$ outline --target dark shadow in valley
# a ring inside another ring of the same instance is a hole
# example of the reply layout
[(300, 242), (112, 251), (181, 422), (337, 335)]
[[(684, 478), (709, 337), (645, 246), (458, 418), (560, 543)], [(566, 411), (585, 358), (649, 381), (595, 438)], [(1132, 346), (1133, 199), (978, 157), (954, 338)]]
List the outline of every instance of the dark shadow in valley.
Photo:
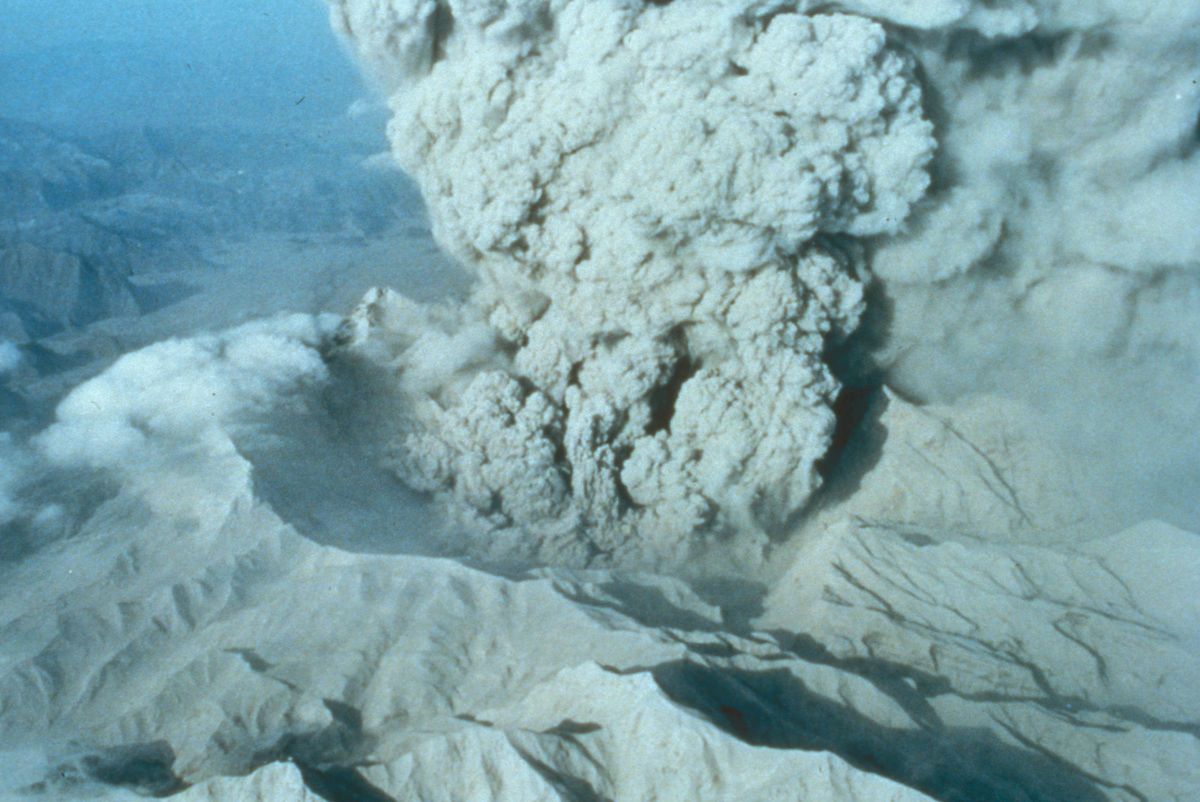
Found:
[(773, 748), (827, 751), (836, 754), (858, 769), (887, 777), (944, 802), (1105, 802), (1108, 797), (1099, 787), (1070, 766), (1048, 755), (1003, 743), (995, 733), (983, 728), (944, 727), (934, 723), (920, 730), (886, 727), (853, 709), (810, 690), (801, 680), (786, 670), (752, 671), (708, 666), (682, 660), (659, 665), (650, 671), (663, 691), (677, 703), (698, 711), (720, 728), (750, 744)]

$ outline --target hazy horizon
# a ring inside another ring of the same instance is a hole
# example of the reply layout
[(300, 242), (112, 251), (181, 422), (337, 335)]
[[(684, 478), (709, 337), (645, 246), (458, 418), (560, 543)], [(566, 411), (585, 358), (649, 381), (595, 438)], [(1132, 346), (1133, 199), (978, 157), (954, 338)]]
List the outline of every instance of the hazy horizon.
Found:
[(365, 91), (358, 72), (330, 29), (324, 4), (317, 2), (219, 3), (142, 0), (122, 5), (120, 12), (96, 0), (76, 0), (54, 5), (19, 1), (10, 9), (0, 36), (0, 116), (60, 127), (100, 129), (142, 125), (262, 123), (273, 126), (296, 125), (340, 114)]

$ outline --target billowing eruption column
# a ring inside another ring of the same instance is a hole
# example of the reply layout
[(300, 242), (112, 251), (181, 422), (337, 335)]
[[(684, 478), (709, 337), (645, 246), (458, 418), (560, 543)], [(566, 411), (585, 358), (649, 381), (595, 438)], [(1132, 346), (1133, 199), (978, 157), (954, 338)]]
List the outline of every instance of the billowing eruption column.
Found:
[(797, 4), (740, 0), (652, 3), (629, 0), (519, 0), (515, 2), (335, 0), (333, 19), (391, 96), (390, 140), (395, 157), (421, 186), (439, 243), (478, 275), (477, 289), (464, 307), (422, 306), (388, 290), (372, 292), (344, 331), (347, 352), (394, 371), (405, 409), (388, 458), (405, 481), (442, 499), (461, 522), (488, 533), (496, 551), (588, 565), (648, 554), (672, 560), (726, 532), (752, 533), (751, 540), (786, 524), (820, 484), (814, 466), (830, 446), (837, 383), (821, 358), (829, 342), (855, 329), (864, 304), (852, 238), (895, 232), (928, 185), (926, 169), (935, 145), (908, 59), (889, 47), (882, 26), (854, 15), (797, 13)]

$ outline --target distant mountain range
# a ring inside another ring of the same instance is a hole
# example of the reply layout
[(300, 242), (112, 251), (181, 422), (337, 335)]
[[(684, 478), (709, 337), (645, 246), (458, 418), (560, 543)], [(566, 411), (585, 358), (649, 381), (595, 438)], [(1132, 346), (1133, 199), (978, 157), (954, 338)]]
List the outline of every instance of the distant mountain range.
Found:
[(154, 302), (130, 277), (204, 264), (197, 242), (214, 236), (232, 238), (257, 232), (370, 236), (385, 230), (397, 219), (398, 206), (417, 204), (416, 195), (397, 174), (363, 166), (372, 149), (383, 146), (372, 124), (341, 117), (304, 135), (258, 127), (236, 130), (205, 126), (147, 127), (102, 130), (89, 137), (66, 134), (35, 124), (0, 118), (0, 338), (23, 342), (106, 317), (136, 313)]

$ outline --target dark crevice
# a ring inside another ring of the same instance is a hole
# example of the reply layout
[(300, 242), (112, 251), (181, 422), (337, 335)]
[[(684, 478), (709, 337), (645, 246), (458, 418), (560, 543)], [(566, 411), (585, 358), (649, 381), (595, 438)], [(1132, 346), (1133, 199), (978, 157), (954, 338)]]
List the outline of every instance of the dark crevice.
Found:
[(227, 653), (233, 654), (239, 657), (249, 666), (251, 670), (257, 673), (265, 673), (271, 670), (275, 666), (263, 658), (253, 648), (228, 648), (223, 650)]
[(880, 461), (888, 435), (887, 428), (880, 422), (888, 406), (887, 394), (879, 383), (862, 386), (844, 386), (833, 403), (836, 420), (835, 429), (829, 449), (815, 466), (823, 483), (804, 506), (789, 518), (782, 531), (791, 531), (794, 526), (817, 510), (831, 506), (850, 497), (859, 489), (863, 480)]
[(447, 2), (438, 2), (433, 13), (430, 18), (430, 40), (432, 44), (431, 58), (433, 63), (437, 63), (445, 58), (445, 43), (453, 33), (455, 25), (455, 20)]
[(53, 780), (37, 783), (27, 789), (35, 793), (44, 794), (84, 785), (88, 781), (128, 789), (140, 795), (152, 797), (166, 797), (186, 789), (187, 785), (173, 771), (176, 754), (166, 740), (107, 749), (80, 757), (56, 767), (52, 774)]
[(607, 797), (603, 796), (583, 778), (567, 775), (557, 771), (552, 767), (535, 757), (530, 753), (514, 744), (514, 748), (521, 758), (565, 799), (574, 802), (613, 802)]
[(602, 730), (602, 726), (594, 722), (579, 722), (569, 719), (563, 719), (560, 723), (542, 732), (546, 734), (568, 737), (589, 734)]
[(770, 633), (777, 643), (788, 652), (810, 663), (826, 665), (863, 678), (890, 697), (914, 719), (925, 725), (929, 715), (937, 718), (927, 700), (947, 695), (954, 695), (966, 701), (989, 704), (1032, 704), (1058, 716), (1069, 718), (1076, 726), (1111, 731), (1126, 731), (1129, 727), (1084, 721), (1079, 715), (1089, 713), (1104, 714), (1149, 730), (1181, 733), (1200, 739), (1200, 725), (1190, 722), (1158, 719), (1141, 710), (1125, 705), (1104, 706), (1095, 704), (1082, 697), (1057, 693), (1039, 667), (1010, 653), (1004, 656), (1028, 672), (1041, 693), (965, 692), (955, 689), (950, 679), (906, 664), (868, 657), (837, 657), (812, 636), (777, 630)]
[(648, 398), (651, 412), (650, 420), (646, 432), (651, 435), (663, 431), (670, 432), (670, 423), (674, 416), (676, 403), (683, 386), (700, 369), (700, 364), (684, 351), (674, 365), (672, 372), (665, 382), (654, 389)]
[[(622, 468), (633, 452), (632, 445), (624, 445), (613, 449), (613, 467), (612, 476), (615, 490), (622, 512), (634, 509), (640, 509), (641, 505), (636, 502), (622, 478)], [(626, 424), (626, 415), (623, 419), (619, 428), (623, 428)]]
[(567, 381), (568, 386), (580, 387), (580, 375), (583, 364), (582, 360), (573, 363), (569, 371)]
[(850, 445), (861, 430), (880, 391), (880, 386), (869, 386), (859, 387), (843, 387), (834, 402), (833, 409), (836, 419), (835, 431), (828, 451), (816, 464), (817, 471), (826, 482), (830, 481)]
[(305, 784), (316, 794), (329, 802), (396, 802), (398, 801), (367, 781), (354, 768), (338, 767), (323, 769), (301, 763), (296, 763)]

